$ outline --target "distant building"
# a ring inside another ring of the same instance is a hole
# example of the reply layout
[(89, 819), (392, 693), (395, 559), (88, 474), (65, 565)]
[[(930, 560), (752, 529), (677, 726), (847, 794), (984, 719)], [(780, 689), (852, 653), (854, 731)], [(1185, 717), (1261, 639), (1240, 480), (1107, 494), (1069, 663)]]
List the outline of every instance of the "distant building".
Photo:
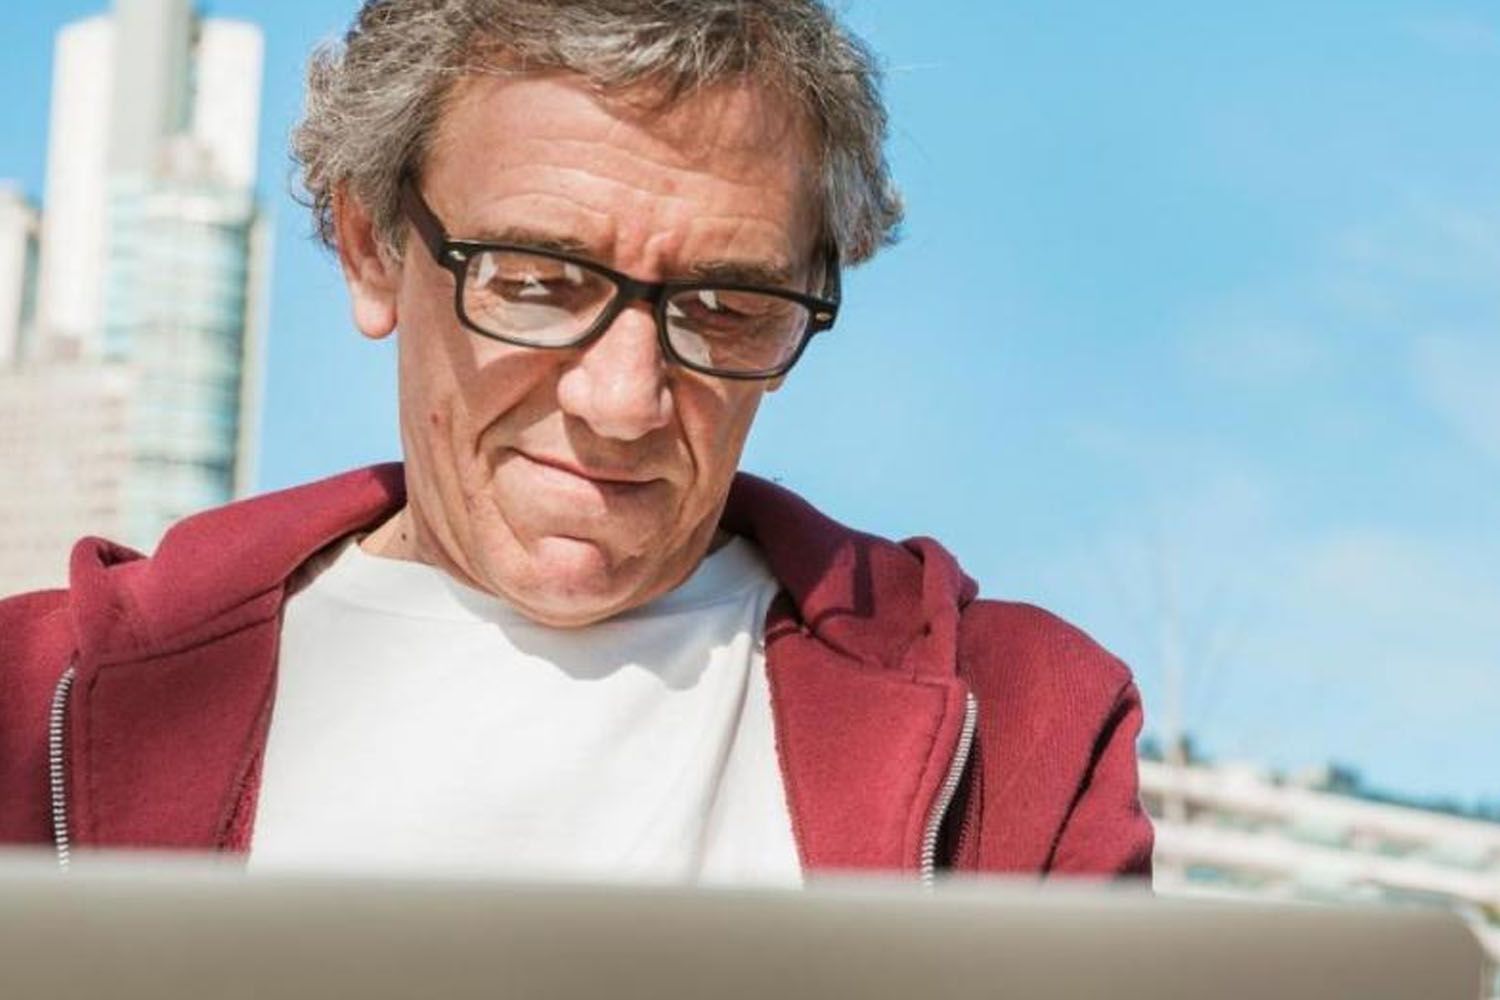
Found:
[(1142, 759), (1140, 766), (1142, 797), (1157, 826), (1155, 889), (1163, 895), (1294, 901), (1371, 902), (1443, 906), (1466, 918), (1490, 956), (1495, 970), (1491, 993), (1500, 995), (1500, 817), (1452, 812), (1372, 797), (1362, 792), (1356, 776), (1334, 769), (1296, 782), (1250, 766)]
[(137, 375), (126, 502), (125, 536), (140, 545), (154, 541), (166, 526), (192, 512), (222, 503), (251, 486), (258, 369), (249, 337), (259, 276), (254, 271), (263, 232), (250, 191), (220, 184), (195, 145), (183, 144), (168, 168), (148, 178), (118, 178), (110, 189), (110, 239), (105, 279), (102, 357), (106, 362), (130, 364)]
[[(63, 27), (55, 45), (47, 160), (39, 309), (40, 326), (51, 341), (71, 340), (77, 344), (67, 354), (94, 354), (83, 347), (101, 331), (104, 262), (108, 136), (108, 123), (112, 110), (114, 34), (111, 17), (98, 16)], [(60, 353), (54, 346), (42, 353)]]
[[(58, 362), (29, 369), (0, 371), (0, 451), (7, 469), (0, 490), (0, 595), (58, 584), (64, 579), (70, 542), (87, 533), (121, 538), (130, 458), (129, 420), (133, 386), (131, 372), (123, 366)], [(69, 447), (60, 450), (54, 442), (66, 438)]]
[(10, 364), (25, 351), (35, 323), (35, 299), (38, 262), (38, 213), (18, 190), (0, 186), (0, 368)]
[[(258, 424), (262, 302), (269, 256), (266, 229), (255, 195), (263, 41), (254, 24), (198, 17), (189, 0), (116, 0), (111, 12), (65, 26), (57, 38), (34, 331), (22, 349), (0, 355), (1, 462), (40, 461), (28, 479), (7, 478), (0, 491), (0, 593), (63, 582), (69, 545), (82, 534), (107, 534), (139, 548), (151, 548), (168, 525), (186, 514), (227, 501), (251, 487)], [(80, 417), (61, 412), (66, 405), (97, 408), (110, 460), (97, 466), (101, 444), (80, 433)], [(89, 501), (76, 504), (53, 491), (74, 480), (89, 482)]]

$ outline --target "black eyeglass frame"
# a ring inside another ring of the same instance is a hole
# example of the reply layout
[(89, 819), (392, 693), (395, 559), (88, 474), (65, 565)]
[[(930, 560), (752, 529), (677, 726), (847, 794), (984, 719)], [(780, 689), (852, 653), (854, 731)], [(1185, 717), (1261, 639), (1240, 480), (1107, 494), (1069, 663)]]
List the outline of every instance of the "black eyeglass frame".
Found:
[[(646, 301), (652, 308), (663, 356), (687, 369), (717, 377), (739, 380), (764, 380), (784, 376), (797, 362), (814, 336), (834, 326), (841, 302), (841, 277), (837, 247), (829, 243), (825, 252), (825, 295), (820, 297), (781, 288), (721, 281), (642, 281), (588, 259), (527, 245), (451, 238), (410, 177), (400, 183), (400, 204), (438, 266), (451, 273), (455, 280), (455, 313), (463, 325), (480, 336), (517, 346), (547, 350), (575, 349), (592, 341), (608, 329), (629, 304)], [(488, 251), (525, 253), (572, 264), (610, 281), (617, 293), (596, 320), (579, 336), (562, 344), (541, 344), (506, 336), (484, 328), (470, 319), (464, 306), (464, 292), (469, 262), (478, 254)], [(675, 350), (667, 333), (667, 303), (674, 295), (703, 290), (758, 293), (790, 301), (808, 310), (809, 319), (796, 348), (785, 361), (772, 369), (750, 372), (718, 369), (691, 361)]]

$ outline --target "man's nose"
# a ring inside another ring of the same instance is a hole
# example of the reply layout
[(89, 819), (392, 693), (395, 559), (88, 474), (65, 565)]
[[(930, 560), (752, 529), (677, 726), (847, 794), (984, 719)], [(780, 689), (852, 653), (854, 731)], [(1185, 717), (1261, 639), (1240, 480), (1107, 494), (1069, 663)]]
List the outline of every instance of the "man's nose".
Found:
[(557, 389), (559, 406), (565, 413), (584, 421), (599, 436), (619, 440), (633, 441), (667, 425), (673, 417), (673, 400), (669, 383), (669, 362), (663, 357), (653, 312), (645, 303), (637, 303), (623, 310), (603, 333), (579, 350), (560, 376)]

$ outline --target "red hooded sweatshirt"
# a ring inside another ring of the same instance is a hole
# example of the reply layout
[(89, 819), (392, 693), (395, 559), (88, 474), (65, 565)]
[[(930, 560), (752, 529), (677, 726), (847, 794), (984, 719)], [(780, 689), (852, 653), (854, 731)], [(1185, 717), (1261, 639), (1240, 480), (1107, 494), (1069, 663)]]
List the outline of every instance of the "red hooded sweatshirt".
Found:
[[(741, 473), (733, 484), (722, 525), (756, 543), (783, 589), (767, 614), (766, 651), (778, 755), (799, 856), (806, 871), (884, 870), (926, 875), (934, 865), (995, 872), (1149, 875), (1153, 832), (1138, 800), (1135, 748), (1142, 708), (1128, 670), (1079, 631), (1034, 606), (975, 599), (975, 587), (945, 550), (926, 538), (898, 544), (847, 529), (777, 486)], [(150, 559), (101, 539), (84, 539), (72, 552), (70, 588), (0, 600), (0, 843), (56, 843), (62, 851), (78, 847), (169, 848), (247, 852), (251, 843), (260, 768), (274, 699), (281, 617), (288, 579), (309, 556), (345, 535), (374, 528), (404, 503), (402, 468), (386, 464), (188, 517), (173, 527)]]

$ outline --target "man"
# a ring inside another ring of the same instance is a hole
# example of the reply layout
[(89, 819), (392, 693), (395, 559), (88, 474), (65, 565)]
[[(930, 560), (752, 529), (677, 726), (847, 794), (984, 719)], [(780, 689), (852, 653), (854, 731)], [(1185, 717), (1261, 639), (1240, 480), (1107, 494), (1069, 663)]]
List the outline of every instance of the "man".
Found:
[(847, 869), (902, 871), (929, 880), (936, 869), (1147, 875), (1152, 833), (1137, 800), (1134, 749), (1141, 708), (1128, 672), (1079, 632), (1034, 607), (975, 599), (975, 586), (935, 542), (889, 543), (835, 524), (789, 492), (735, 471), (757, 408), (839, 310), (839, 272), (887, 243), (901, 212), (881, 154), (885, 123), (868, 54), (813, 0), (370, 0), (340, 49), (314, 58), (306, 118), (293, 141), (322, 236), (338, 251), (361, 333), (398, 337), (403, 465), (369, 469), (191, 517), (173, 528), (150, 559), (94, 539), (75, 548), (69, 588), (0, 603), (0, 841), (54, 843), (63, 862), (76, 846), (167, 847), (239, 852), (252, 868), (458, 866), (576, 877), (632, 877), (795, 884), (809, 873)]

